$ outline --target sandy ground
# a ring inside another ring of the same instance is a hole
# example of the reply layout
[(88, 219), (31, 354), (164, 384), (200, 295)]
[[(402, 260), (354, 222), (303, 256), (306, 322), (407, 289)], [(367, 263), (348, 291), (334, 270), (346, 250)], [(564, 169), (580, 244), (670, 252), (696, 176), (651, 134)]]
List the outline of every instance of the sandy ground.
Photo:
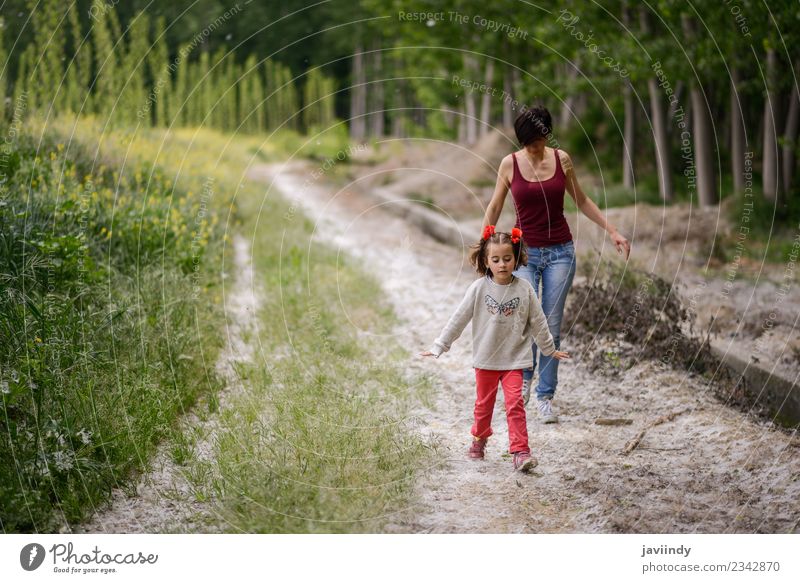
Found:
[[(220, 523), (219, 517), (213, 515), (212, 505), (205, 501), (197, 500), (183, 467), (175, 464), (170, 453), (171, 443), (165, 442), (160, 445), (148, 471), (144, 472), (132, 487), (114, 489), (111, 502), (100, 510), (87, 522), (72, 530), (82, 533), (182, 533), (199, 531), (213, 532)], [(227, 344), (216, 364), (217, 370), (226, 381), (226, 387), (218, 395), (220, 411), (224, 409), (232, 396), (245, 390), (235, 371), (236, 362), (252, 362), (254, 358), (253, 346), (246, 340), (250, 334), (263, 294), (252, 272), (250, 242), (240, 236), (235, 236), (233, 243), (233, 284), (224, 291), (227, 339)], [(181, 419), (180, 426), (183, 432), (196, 438), (193, 448), (195, 457), (200, 460), (213, 461), (213, 440), (218, 427), (219, 413), (201, 419), (195, 412), (190, 411)]]
[[(642, 363), (616, 377), (594, 376), (581, 361), (587, 359), (579, 339), (566, 335), (563, 347), (573, 353), (573, 361), (562, 365), (555, 406), (562, 422), (544, 426), (531, 414), (528, 421), (532, 450), (540, 463), (531, 475), (515, 474), (507, 449), (507, 429), (501, 400), (496, 404), (493, 436), (483, 462), (466, 458), (474, 395), (469, 327), (449, 352), (437, 360), (414, 357), (408, 362), (408, 371), (434, 375), (433, 407), (418, 406), (416, 426), (441, 444), (441, 455), (432, 466), (421, 468), (410, 509), (385, 527), (387, 532), (471, 532), (514, 533), (557, 532), (797, 532), (800, 527), (800, 443), (798, 439), (718, 402), (702, 382), (681, 372), (662, 369), (652, 363)], [(352, 188), (338, 190), (322, 179), (304, 187), (310, 166), (300, 163), (254, 167), (250, 178), (264, 181), (267, 192), (281, 195), (299, 205), (315, 223), (314, 238), (376, 267), (383, 287), (402, 322), (394, 332), (398, 341), (415, 354), (429, 346), (474, 277), (462, 252), (433, 241)], [(113, 503), (76, 532), (185, 532), (214, 530), (208, 504), (194, 500), (187, 481), (163, 445), (156, 456), (151, 471), (140, 477), (134, 496), (115, 490)], [(248, 325), (258, 306), (259, 291), (250, 267), (248, 242), (235, 240), (237, 280), (226, 300), (229, 323), (229, 347), (218, 363), (230, 385), (220, 399), (241, 388), (230, 368), (237, 359), (252, 359), (252, 350), (245, 341)], [(197, 456), (209, 456), (217, 416), (202, 421), (190, 412), (184, 420), (185, 429), (198, 431)], [(639, 447), (627, 456), (621, 453), (627, 441), (658, 416), (681, 411), (674, 420), (648, 430)], [(595, 425), (597, 417), (627, 418), (632, 425), (617, 427)]]
[[(594, 375), (581, 363), (585, 356), (578, 339), (568, 336), (562, 341), (575, 359), (560, 369), (560, 384), (554, 404), (562, 422), (544, 426), (531, 414), (528, 421), (532, 450), (540, 463), (531, 476), (514, 473), (507, 451), (507, 430), (501, 401), (496, 405), (494, 427), (484, 462), (466, 458), (474, 395), (469, 327), (449, 352), (437, 360), (415, 357), (408, 362), (409, 372), (426, 372), (436, 376), (434, 407), (417, 409), (421, 427), (442, 445), (441, 458), (431, 467), (423, 468), (415, 490), (415, 508), (387, 526), (387, 532), (482, 532), (505, 533), (563, 532), (797, 532), (800, 517), (800, 461), (797, 438), (719, 403), (699, 379), (646, 362), (614, 378)], [(439, 245), (351, 188), (337, 190), (321, 180), (303, 185), (311, 167), (297, 164), (254, 167), (251, 177), (264, 180), (273, 189), (301, 206), (315, 222), (315, 237), (372, 265), (402, 322), (395, 331), (397, 340), (415, 354), (429, 346), (474, 277), (459, 250)], [(627, 441), (653, 420), (670, 412), (682, 412), (676, 419), (648, 430), (639, 447), (627, 456), (621, 453)], [(595, 425), (598, 416), (632, 419), (632, 425), (617, 427)]]

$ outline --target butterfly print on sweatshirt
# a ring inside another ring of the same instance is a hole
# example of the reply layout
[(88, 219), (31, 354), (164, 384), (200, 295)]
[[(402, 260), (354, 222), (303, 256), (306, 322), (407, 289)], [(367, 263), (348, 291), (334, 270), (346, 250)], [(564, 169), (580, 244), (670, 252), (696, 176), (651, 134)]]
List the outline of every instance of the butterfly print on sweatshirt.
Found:
[(519, 297), (516, 297), (502, 304), (498, 303), (494, 298), (487, 294), (485, 297), (485, 301), (488, 311), (492, 314), (496, 314), (501, 313), (505, 316), (511, 316), (520, 303)]

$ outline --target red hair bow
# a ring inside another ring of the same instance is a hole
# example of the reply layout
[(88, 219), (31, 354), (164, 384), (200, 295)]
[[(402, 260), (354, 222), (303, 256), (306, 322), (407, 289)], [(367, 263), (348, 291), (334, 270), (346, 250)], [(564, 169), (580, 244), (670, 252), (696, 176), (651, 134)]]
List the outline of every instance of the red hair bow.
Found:
[(493, 225), (489, 225), (485, 226), (483, 231), (482, 238), (484, 240), (486, 240), (490, 237), (495, 234), (495, 226)]
[(512, 228), (511, 233), (511, 239), (514, 244), (518, 243), (522, 237), (522, 233), (521, 229), (514, 227), (516, 228)]

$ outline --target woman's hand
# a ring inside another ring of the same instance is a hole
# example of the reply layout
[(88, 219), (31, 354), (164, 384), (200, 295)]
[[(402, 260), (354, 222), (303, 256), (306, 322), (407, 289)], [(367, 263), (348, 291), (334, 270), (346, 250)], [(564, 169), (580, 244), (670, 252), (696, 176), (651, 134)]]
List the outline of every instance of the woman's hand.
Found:
[(565, 351), (556, 351), (550, 356), (560, 361), (565, 360), (569, 360), (570, 358), (569, 353)]
[(610, 234), (610, 236), (619, 254), (624, 254), (627, 261), (630, 253), (630, 244), (628, 240), (621, 234), (615, 230)]
[(424, 357), (431, 356), (436, 356), (430, 351), (425, 351), (421, 353), (418, 355)]

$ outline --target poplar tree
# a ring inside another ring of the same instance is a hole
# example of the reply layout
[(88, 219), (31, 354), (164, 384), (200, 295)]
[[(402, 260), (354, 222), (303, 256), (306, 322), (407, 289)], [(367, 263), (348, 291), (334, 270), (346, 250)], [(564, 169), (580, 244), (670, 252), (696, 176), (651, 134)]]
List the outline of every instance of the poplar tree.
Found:
[(92, 73), (92, 59), (91, 42), (89, 38), (89, 33), (82, 35), (82, 29), (79, 18), (77, 3), (70, 8), (68, 16), (71, 30), (73, 57), (71, 68), (74, 72), (75, 89), (73, 112), (87, 112), (89, 108), (89, 89)]
[(31, 102), (31, 107), (52, 108), (57, 111), (65, 99), (66, 92), (63, 86), (64, 77), (63, 73), (64, 39), (63, 35), (57, 33), (63, 13), (59, 8), (60, 3), (56, 0), (28, 0), (28, 7), (31, 12), (31, 18), (34, 35), (34, 42), (36, 57), (36, 61), (28, 63), (32, 67), (33, 81), (40, 87), (56, 87), (56, 91), (43, 91), (37, 94), (37, 102)]
[(278, 84), (276, 65), (271, 59), (267, 59), (264, 64), (265, 76), (265, 88), (264, 92), (266, 100), (264, 104), (266, 108), (266, 130), (273, 130), (280, 125), (280, 114), (278, 110), (279, 100), (279, 96), (277, 92)]
[(335, 101), (336, 83), (334, 77), (323, 77), (320, 92), (322, 97), (321, 102), (321, 123), (324, 129), (330, 127), (335, 121)]
[(142, 115), (140, 120), (137, 113), (148, 111), (148, 106), (144, 75), (149, 45), (148, 37), (150, 25), (149, 15), (141, 11), (130, 24), (127, 32), (128, 40), (128, 47), (125, 53), (123, 72), (123, 88), (122, 93), (119, 97), (119, 118), (124, 120), (128, 123), (136, 123), (138, 118), (142, 125), (150, 126), (151, 115)]
[(240, 69), (235, 61), (233, 53), (230, 53), (226, 59), (224, 81), (222, 88), (223, 101), (224, 105), (223, 110), (224, 115), (223, 120), (223, 131), (233, 131), (238, 127), (239, 116), (237, 110), (238, 101), (237, 94), (241, 87), (239, 82), (240, 78)]
[(156, 100), (151, 105), (153, 123), (160, 128), (166, 126), (169, 116), (170, 100), (172, 96), (172, 80), (170, 74), (170, 67), (168, 49), (166, 44), (165, 25), (165, 18), (161, 16), (155, 21), (154, 30), (154, 41), (147, 56), (151, 82), (148, 97), (152, 97)]
[(32, 83), (30, 77), (30, 64), (35, 57), (35, 50), (33, 45), (29, 44), (23, 52), (20, 58), (14, 92), (14, 101), (11, 107), (10, 117), (18, 113), (22, 119), (25, 117), (25, 112), (31, 107), (31, 103), (36, 103), (36, 97), (35, 93), (36, 89), (35, 83)]
[(191, 89), (194, 93), (195, 98), (192, 101), (192, 113), (190, 125), (196, 126), (202, 124), (204, 119), (209, 123), (211, 118), (209, 114), (213, 114), (210, 109), (214, 101), (214, 89), (210, 63), (210, 56), (207, 51), (203, 51), (200, 55), (200, 60), (197, 66), (197, 72), (188, 83), (195, 85)]
[(308, 72), (303, 90), (304, 96), (303, 121), (305, 130), (309, 133), (319, 129), (322, 120), (322, 116), (320, 100), (321, 96), (321, 75), (318, 69), (313, 69)]
[(297, 116), (295, 115), (299, 108), (297, 89), (293, 80), (291, 71), (288, 66), (281, 66), (281, 90), (283, 103), (282, 106), (281, 119), (287, 122), (285, 127), (295, 130), (298, 130)]
[[(206, 119), (205, 123), (217, 128), (222, 126), (224, 117), (220, 100), (221, 93), (220, 86), (223, 84), (224, 70), (225, 47), (223, 46), (216, 51), (211, 59), (211, 67), (206, 66), (206, 73), (204, 81), (205, 96), (202, 115), (198, 121), (198, 124), (204, 118)], [(206, 63), (208, 63), (208, 55), (206, 55)]]
[(241, 78), (239, 84), (239, 112), (242, 123), (242, 129), (250, 133), (255, 133), (261, 130), (263, 126), (263, 110), (261, 102), (263, 99), (263, 88), (259, 74), (259, 69), (255, 55), (250, 55), (245, 62)]
[(95, 77), (92, 94), (93, 111), (100, 114), (110, 114), (118, 93), (117, 73), (119, 69), (119, 60), (114, 48), (111, 19), (109, 15), (114, 12), (114, 7), (105, 5), (101, 0), (94, 0), (93, 9), (92, 40), (94, 49), (95, 71)]
[(175, 61), (176, 75), (173, 95), (169, 105), (170, 123), (177, 126), (188, 125), (188, 105), (187, 101), (189, 93), (190, 64), (188, 60), (189, 44), (183, 44), (179, 48)]

